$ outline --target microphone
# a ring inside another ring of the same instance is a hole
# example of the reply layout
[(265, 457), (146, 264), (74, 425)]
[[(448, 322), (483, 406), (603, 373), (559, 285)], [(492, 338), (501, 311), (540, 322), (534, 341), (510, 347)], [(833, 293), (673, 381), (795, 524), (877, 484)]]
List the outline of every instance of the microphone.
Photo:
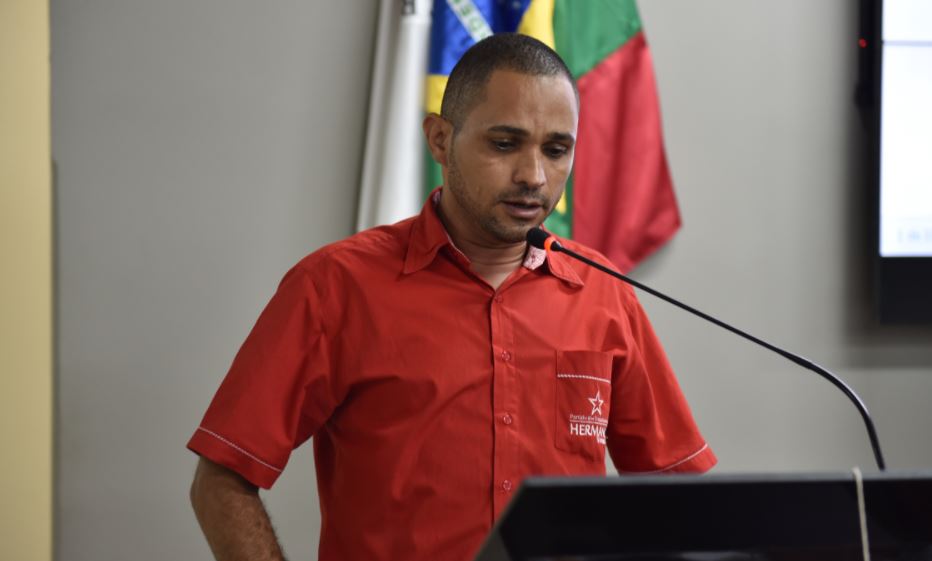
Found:
[(886, 469), (879, 442), (872, 419), (863, 401), (844, 381), (826, 369), (803, 357), (785, 350), (741, 330), (647, 286), (564, 247), (555, 237), (539, 227), (535, 227), (528, 231), (526, 238), (528, 243), (534, 247), (545, 250), (549, 253), (553, 251), (563, 253), (663, 300), (778, 354), (800, 366), (816, 373), (827, 380), (839, 389), (854, 403), (860, 414), (866, 427), (878, 469), (882, 471)]

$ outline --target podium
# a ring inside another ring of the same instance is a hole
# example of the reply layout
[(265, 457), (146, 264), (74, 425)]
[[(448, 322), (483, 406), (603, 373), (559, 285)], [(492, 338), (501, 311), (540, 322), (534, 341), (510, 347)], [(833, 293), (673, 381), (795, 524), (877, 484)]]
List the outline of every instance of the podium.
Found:
[(645, 476), (596, 478), (531, 478), (525, 481), (493, 528), (475, 561), (772, 561), (851, 561), (863, 559), (861, 515), (863, 511), (871, 561), (932, 561), (932, 471), (867, 473), (862, 478), (860, 502), (857, 481), (852, 473), (773, 475)]

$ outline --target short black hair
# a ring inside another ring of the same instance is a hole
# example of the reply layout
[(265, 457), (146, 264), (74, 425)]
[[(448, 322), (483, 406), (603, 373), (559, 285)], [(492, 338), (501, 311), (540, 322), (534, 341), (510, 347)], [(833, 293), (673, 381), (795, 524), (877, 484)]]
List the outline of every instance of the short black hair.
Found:
[(557, 53), (543, 42), (526, 35), (515, 33), (497, 33), (483, 39), (471, 47), (462, 57), (450, 73), (441, 104), (441, 116), (453, 124), (454, 132), (458, 132), (470, 110), (478, 103), (486, 85), (495, 70), (507, 70), (533, 76), (564, 76), (572, 85), (578, 104), (579, 94), (572, 73)]

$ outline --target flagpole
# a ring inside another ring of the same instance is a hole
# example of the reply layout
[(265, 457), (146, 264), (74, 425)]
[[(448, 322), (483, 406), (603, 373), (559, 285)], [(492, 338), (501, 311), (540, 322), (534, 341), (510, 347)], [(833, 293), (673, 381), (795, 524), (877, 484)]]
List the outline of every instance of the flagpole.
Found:
[(368, 112), (362, 174), (357, 207), (356, 231), (360, 231), (371, 226), (374, 217), (373, 208), (376, 198), (376, 190), (378, 186), (378, 170), (381, 166), (382, 154), (382, 135), (378, 132), (383, 129), (384, 115), (383, 106), (387, 79), (389, 54), (393, 51), (394, 31), (398, 27), (393, 23), (397, 16), (394, 9), (395, 0), (381, 0), (379, 8), (376, 39), (373, 50), (373, 63), (371, 72), (370, 93), (368, 103)]

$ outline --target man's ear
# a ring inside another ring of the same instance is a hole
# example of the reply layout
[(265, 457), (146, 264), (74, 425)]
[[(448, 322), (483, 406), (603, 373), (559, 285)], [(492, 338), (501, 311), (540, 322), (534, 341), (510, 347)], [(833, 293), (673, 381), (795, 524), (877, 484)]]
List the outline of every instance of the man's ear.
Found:
[(422, 127), (429, 150), (432, 156), (437, 163), (444, 167), (448, 167), (448, 159), (453, 133), (453, 127), (451, 123), (436, 113), (429, 113), (423, 120)]

